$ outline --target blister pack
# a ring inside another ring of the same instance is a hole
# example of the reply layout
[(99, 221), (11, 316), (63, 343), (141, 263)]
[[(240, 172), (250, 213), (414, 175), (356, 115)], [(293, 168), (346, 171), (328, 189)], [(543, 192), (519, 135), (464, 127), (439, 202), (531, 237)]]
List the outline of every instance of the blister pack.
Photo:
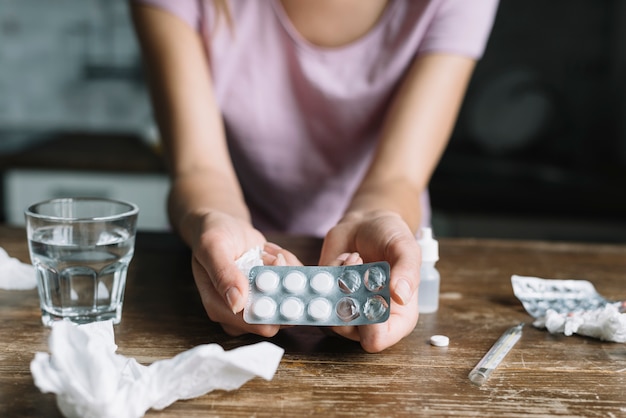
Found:
[(249, 272), (250, 290), (247, 305), (244, 310), (244, 321), (253, 324), (280, 324), (325, 326), (348, 325), (363, 325), (384, 322), (388, 319), (390, 311), (390, 297), (389, 284), (390, 270), (388, 262), (378, 262), (357, 265), (343, 266), (255, 266)]

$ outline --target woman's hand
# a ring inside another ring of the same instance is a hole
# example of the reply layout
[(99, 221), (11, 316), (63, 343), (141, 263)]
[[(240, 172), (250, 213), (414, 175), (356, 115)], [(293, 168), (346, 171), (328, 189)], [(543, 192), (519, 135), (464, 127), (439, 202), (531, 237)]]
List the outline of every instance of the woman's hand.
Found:
[(196, 234), (192, 246), (192, 272), (204, 306), (210, 319), (221, 324), (226, 333), (233, 335), (240, 335), (246, 333), (252, 333), (267, 337), (275, 335), (281, 328), (277, 325), (252, 325), (244, 322), (242, 312), (247, 300), (249, 281), (236, 265), (235, 261), (248, 250), (257, 247), (263, 247), (263, 264), (268, 265), (301, 265), (300, 261), (291, 253), (272, 243), (267, 243), (263, 235), (246, 222), (221, 212), (210, 212), (194, 220)]
[[(418, 316), (417, 301), (417, 288), (419, 279), (420, 254), (418, 245), (410, 230), (397, 214), (379, 212), (361, 216), (348, 216), (328, 233), (323, 246), (320, 265), (352, 265), (364, 262), (387, 261), (391, 264), (391, 290), (392, 298), (390, 319), (385, 323), (362, 326), (333, 327), (333, 331), (339, 335), (359, 342), (367, 352), (378, 352), (396, 343), (410, 333), (416, 325)], [(262, 234), (246, 222), (221, 212), (211, 212), (194, 220), (196, 235), (192, 247), (192, 272), (204, 306), (210, 319), (221, 324), (226, 333), (234, 336), (252, 332), (265, 337), (273, 336), (283, 327), (269, 324), (258, 325), (248, 324), (243, 320), (242, 312), (247, 300), (249, 282), (247, 277), (240, 271), (235, 262), (241, 255), (252, 248), (263, 247), (263, 265), (303, 265), (295, 255), (275, 244), (267, 242)]]
[[(334, 265), (337, 259), (345, 258), (344, 264), (355, 264), (361, 261), (366, 262), (388, 261), (391, 267), (390, 289), (392, 297), (390, 317), (386, 323), (361, 326), (334, 327), (333, 331), (342, 336), (359, 342), (367, 352), (379, 352), (393, 345), (412, 332), (418, 321), (418, 290), (421, 259), (421, 251), (414, 235), (400, 216), (392, 212), (375, 211), (363, 214), (348, 214), (339, 224), (329, 231), (324, 241), (319, 265)], [(345, 255), (355, 252), (361, 256), (362, 260)]]

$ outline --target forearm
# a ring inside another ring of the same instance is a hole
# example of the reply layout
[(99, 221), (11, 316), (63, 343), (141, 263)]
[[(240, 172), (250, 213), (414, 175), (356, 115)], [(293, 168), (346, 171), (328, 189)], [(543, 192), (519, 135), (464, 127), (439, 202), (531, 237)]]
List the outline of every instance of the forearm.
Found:
[(420, 58), (415, 62), (403, 81), (387, 113), (377, 149), (371, 166), (349, 205), (346, 215), (356, 215), (378, 211), (398, 213), (414, 233), (418, 230), (421, 219), (421, 195), (426, 190), (432, 174), (448, 142), (472, 72), (475, 64), (474, 60), (459, 56), (440, 54), (432, 54)]
[(354, 220), (368, 216), (386, 213), (392, 213), (396, 214), (402, 218), (413, 232), (416, 232), (419, 227), (421, 220), (421, 191), (414, 185), (404, 179), (400, 179), (394, 180), (390, 179), (387, 181), (379, 181), (381, 182), (370, 181), (363, 183), (353, 197), (349, 206), (345, 213), (344, 220)]
[(133, 16), (144, 59), (149, 70), (148, 76), (154, 111), (159, 127), (164, 153), (171, 178), (171, 187), (168, 203), (168, 210), (171, 224), (190, 246), (202, 225), (211, 214), (224, 214), (249, 223), (249, 214), (229, 156), (221, 115), (214, 96), (210, 70), (200, 37), (192, 28), (176, 17), (156, 8), (140, 5), (133, 5)]
[(213, 170), (199, 170), (172, 178), (170, 191), (168, 199), (168, 212), (171, 225), (188, 245), (192, 245), (195, 233), (200, 230), (201, 223), (205, 217), (217, 214), (229, 215), (244, 222), (250, 222), (250, 214), (242, 196), (238, 184), (232, 184)]

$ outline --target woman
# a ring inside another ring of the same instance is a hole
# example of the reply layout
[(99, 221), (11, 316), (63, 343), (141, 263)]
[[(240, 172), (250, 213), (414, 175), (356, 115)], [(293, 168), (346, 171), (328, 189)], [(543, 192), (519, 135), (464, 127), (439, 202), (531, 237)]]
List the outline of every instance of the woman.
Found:
[(153, 102), (172, 178), (169, 209), (172, 224), (192, 250), (193, 275), (209, 317), (233, 335), (249, 332), (272, 337), (280, 328), (275, 325), (247, 325), (240, 315), (246, 301), (248, 281), (235, 265), (235, 260), (249, 249), (263, 244), (271, 262), (293, 264), (300, 262), (288, 251), (266, 242), (263, 232), (281, 231), (325, 237), (319, 264), (327, 265), (387, 260), (391, 266), (392, 315), (387, 323), (358, 327), (334, 327), (337, 334), (360, 342), (365, 351), (378, 352), (396, 343), (412, 331), (418, 319), (417, 294), (419, 279), (420, 253), (414, 236), (420, 226), (430, 223), (426, 190), (429, 179), (446, 145), (477, 59), (482, 55), (498, 0), (244, 0), (218, 1), (188, 0), (136, 0), (133, 4), (134, 21), (149, 74)]

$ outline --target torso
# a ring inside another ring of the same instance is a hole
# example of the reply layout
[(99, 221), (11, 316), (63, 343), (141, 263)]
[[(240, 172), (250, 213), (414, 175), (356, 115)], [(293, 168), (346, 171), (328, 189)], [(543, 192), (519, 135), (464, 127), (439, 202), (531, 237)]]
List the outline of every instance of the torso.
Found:
[(339, 47), (353, 42), (368, 33), (376, 24), (384, 12), (389, 0), (281, 0), (284, 9), (294, 27), (304, 39), (315, 45), (323, 47)]
[[(209, 51), (216, 98), (220, 107), (228, 135), (230, 154), (256, 227), (263, 231), (281, 230), (299, 234), (322, 236), (339, 220), (368, 168), (375, 151), (387, 107), (402, 78), (422, 47), (449, 50), (463, 50), (467, 37), (466, 31), (450, 36), (428, 36), (434, 28), (434, 34), (450, 32), (448, 17), (463, 16), (470, 3), (460, 0), (269, 0), (265, 1), (231, 0), (235, 31), (217, 30), (209, 46)], [(428, 205), (423, 204), (423, 221), (428, 222)], [(466, 27), (471, 15), (453, 27)]]

